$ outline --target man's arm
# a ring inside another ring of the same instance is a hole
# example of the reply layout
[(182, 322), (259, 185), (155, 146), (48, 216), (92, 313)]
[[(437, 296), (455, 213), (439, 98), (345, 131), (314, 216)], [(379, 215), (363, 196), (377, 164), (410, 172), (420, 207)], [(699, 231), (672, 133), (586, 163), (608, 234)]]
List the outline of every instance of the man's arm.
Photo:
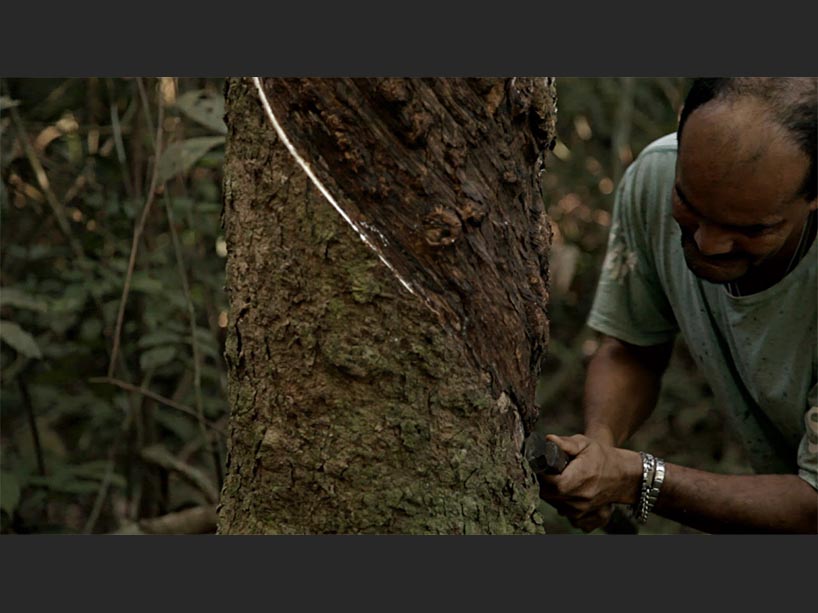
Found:
[(592, 358), (589, 366), (584, 390), (585, 418), (585, 435), (601, 443), (618, 446), (625, 442), (651, 414), (657, 402), (662, 375), (667, 366), (673, 347), (672, 342), (659, 345), (644, 347), (633, 345), (609, 336), (604, 336), (599, 348)]
[[(553, 438), (570, 456), (577, 456), (560, 477), (540, 477), (540, 496), (551, 504), (575, 526), (587, 531), (606, 525), (611, 515), (613, 503), (633, 504), (631, 498), (638, 496), (641, 476), (641, 459), (637, 452), (616, 448), (627, 440), (655, 409), (662, 377), (672, 352), (673, 342), (650, 346), (639, 346), (605, 335), (589, 364), (584, 393), (585, 437)], [(570, 443), (573, 439), (584, 439), (579, 447)], [(589, 446), (591, 439), (597, 444)]]
[(654, 510), (658, 514), (699, 530), (714, 533), (818, 533), (818, 492), (797, 475), (724, 475), (705, 472), (667, 463), (665, 481)]
[[(642, 424), (655, 407), (662, 375), (667, 365), (672, 348), (670, 344), (648, 347), (638, 347), (606, 336), (589, 366), (585, 390), (585, 412), (586, 436), (552, 437), (573, 459), (561, 475), (541, 478), (541, 495), (571, 520), (572, 524), (588, 531), (604, 525), (609, 517), (611, 503), (633, 504), (638, 500), (641, 477), (641, 460), (638, 453), (618, 447)], [(797, 475), (761, 475), (749, 476), (719, 475), (667, 463), (665, 480), (654, 511), (663, 516), (700, 530), (710, 532), (776, 532), (813, 533), (818, 531), (818, 492)]]
[[(808, 483), (796, 475), (720, 475), (666, 463), (666, 475), (654, 511), (660, 515), (702, 531), (714, 533), (818, 533), (818, 492)], [(588, 531), (605, 525), (610, 514), (608, 509), (612, 503), (632, 505), (638, 501), (641, 476), (641, 461), (637, 452), (604, 445), (581, 434), (570, 437), (549, 437), (573, 458), (561, 475), (540, 477), (542, 495), (576, 526)]]

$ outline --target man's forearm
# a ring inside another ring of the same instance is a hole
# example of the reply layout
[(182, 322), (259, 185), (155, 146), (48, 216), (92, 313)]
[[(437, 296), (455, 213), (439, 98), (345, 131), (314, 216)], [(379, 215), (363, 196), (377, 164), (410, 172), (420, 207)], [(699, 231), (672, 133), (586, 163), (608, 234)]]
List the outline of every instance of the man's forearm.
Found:
[[(818, 492), (808, 483), (797, 475), (725, 475), (706, 472), (666, 463), (664, 480), (653, 512), (704, 532), (720, 533), (818, 533)], [(558, 475), (540, 476), (540, 496), (553, 504), (576, 526), (588, 531), (603, 526), (608, 517), (611, 503), (637, 505), (641, 494), (642, 460), (637, 452), (611, 446), (582, 435), (559, 437), (551, 435), (550, 439), (555, 441), (572, 459), (565, 471)]]
[[(638, 500), (642, 475), (641, 460), (635, 452), (619, 448), (648, 417), (656, 405), (662, 376), (672, 351), (671, 344), (641, 348), (606, 336), (589, 365), (585, 388), (585, 436), (562, 438), (563, 450), (574, 458), (571, 463), (574, 469), (541, 484), (541, 496), (560, 505), (573, 524), (592, 529), (599, 509), (614, 503), (635, 504)], [(720, 475), (666, 463), (666, 473), (654, 512), (700, 531), (716, 533), (818, 533), (818, 492), (797, 475)]]
[[(709, 533), (818, 533), (818, 491), (797, 475), (770, 474), (764, 475), (729, 475), (712, 473), (666, 463), (664, 481), (653, 512), (687, 526)], [(616, 502), (633, 505), (638, 502), (641, 478), (638, 457), (635, 466), (631, 456), (634, 452), (618, 449), (608, 451), (614, 452), (619, 474), (623, 476)]]
[(638, 347), (606, 336), (589, 364), (584, 393), (585, 434), (603, 444), (619, 446), (641, 425), (654, 409), (659, 393), (661, 376), (667, 365), (672, 349), (672, 344), (649, 347)]
[(701, 531), (713, 533), (818, 533), (818, 492), (797, 475), (724, 475), (705, 472), (667, 463), (665, 480), (654, 511), (658, 514)]

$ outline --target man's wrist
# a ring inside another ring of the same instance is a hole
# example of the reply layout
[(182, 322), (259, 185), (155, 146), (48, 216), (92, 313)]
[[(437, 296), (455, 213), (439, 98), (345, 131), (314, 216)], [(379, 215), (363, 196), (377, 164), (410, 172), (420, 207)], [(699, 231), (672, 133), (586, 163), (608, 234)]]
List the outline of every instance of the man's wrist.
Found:
[(604, 446), (615, 446), (615, 438), (612, 431), (608, 427), (599, 425), (590, 425), (586, 427), (585, 436)]
[(632, 505), (637, 504), (640, 498), (641, 487), (643, 472), (643, 465), (641, 455), (637, 452), (625, 449), (615, 449), (618, 455), (621, 474), (620, 479), (621, 482), (619, 499), (616, 502), (627, 505)]

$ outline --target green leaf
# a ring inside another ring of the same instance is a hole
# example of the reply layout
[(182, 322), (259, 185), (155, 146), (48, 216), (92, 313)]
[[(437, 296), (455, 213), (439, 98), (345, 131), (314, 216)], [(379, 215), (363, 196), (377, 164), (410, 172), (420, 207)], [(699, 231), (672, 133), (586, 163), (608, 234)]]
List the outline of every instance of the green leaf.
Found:
[(32, 296), (22, 291), (12, 287), (0, 288), (0, 307), (7, 306), (11, 306), (28, 309), (43, 313), (47, 312), (47, 303), (43, 300)]
[(20, 328), (16, 323), (5, 320), (0, 320), (0, 338), (24, 356), (31, 358), (42, 358), (42, 354), (36, 342), (32, 336)]
[(150, 294), (162, 293), (164, 290), (162, 282), (157, 279), (149, 277), (145, 272), (137, 272), (132, 276), (131, 289), (134, 291), (139, 291)]
[(30, 262), (41, 260), (52, 256), (56, 250), (52, 245), (16, 245), (10, 244), (7, 248), (9, 256), (20, 259), (28, 260)]
[(82, 479), (102, 481), (109, 468), (109, 460), (93, 460), (85, 463), (67, 466), (65, 468), (65, 472), (70, 476)]
[(172, 291), (167, 292), (165, 295), (165, 299), (168, 305), (171, 305), (176, 308), (182, 311), (185, 311), (187, 307), (187, 301), (180, 287), (179, 289)]
[(203, 408), (206, 416), (211, 419), (217, 419), (227, 414), (228, 409), (226, 400), (222, 398), (209, 396), (203, 399)]
[(222, 212), (222, 206), (220, 203), (212, 202), (201, 202), (196, 204), (196, 212), (199, 214), (208, 214), (217, 215)]
[(184, 342), (184, 338), (180, 335), (174, 332), (159, 330), (161, 331), (152, 332), (141, 337), (136, 345), (141, 349), (145, 349), (159, 345), (167, 345), (173, 343), (180, 343)]
[(170, 346), (159, 346), (144, 352), (140, 357), (140, 366), (143, 371), (159, 368), (171, 362), (175, 357), (177, 353), (177, 348)]
[(3, 470), (0, 474), (0, 509), (11, 515), (13, 514), (18, 505), (20, 499), (21, 489), (19, 481), (15, 474)]
[(195, 165), (197, 161), (201, 158), (212, 148), (223, 144), (225, 139), (222, 135), (213, 137), (203, 137), (193, 138), (171, 144), (163, 153), (159, 162), (158, 178), (161, 183), (175, 176), (186, 172)]
[(198, 427), (196, 421), (190, 417), (182, 414), (176, 413), (171, 410), (158, 410), (155, 415), (156, 421), (164, 428), (175, 435), (182, 441), (190, 441), (195, 437), (198, 431)]
[(204, 90), (196, 90), (183, 94), (177, 98), (176, 105), (184, 114), (195, 121), (219, 134), (227, 134), (227, 129), (223, 119), (225, 112), (224, 100), (223, 96)]
[[(55, 474), (46, 476), (34, 476), (29, 479), (30, 485), (44, 487), (54, 492), (79, 495), (98, 492), (99, 484), (104, 480), (110, 464), (105, 459), (82, 464), (65, 466), (61, 467)], [(112, 472), (108, 480), (112, 487), (121, 488), (125, 487), (126, 481), (122, 476)]]
[(52, 313), (63, 314), (75, 313), (83, 308), (87, 300), (88, 292), (85, 283), (81, 283), (66, 285), (62, 290), (62, 295), (52, 301), (49, 309)]
[(184, 197), (174, 197), (172, 201), (173, 215), (182, 218), (190, 213), (194, 210), (194, 201), (192, 198)]
[(30, 479), (31, 485), (46, 488), (53, 492), (76, 495), (90, 494), (97, 492), (99, 488), (99, 484), (93, 481), (77, 479), (73, 479), (65, 473), (61, 473), (57, 475), (43, 477), (35, 476)]
[(82, 321), (80, 325), (80, 338), (87, 343), (92, 343), (101, 339), (102, 338), (103, 322), (97, 318), (89, 318)]
[[(217, 360), (219, 360), (220, 356), (218, 340), (213, 336), (212, 332), (208, 329), (197, 327), (196, 330), (196, 336), (197, 344), (201, 353)], [(190, 340), (188, 336), (188, 341)]]

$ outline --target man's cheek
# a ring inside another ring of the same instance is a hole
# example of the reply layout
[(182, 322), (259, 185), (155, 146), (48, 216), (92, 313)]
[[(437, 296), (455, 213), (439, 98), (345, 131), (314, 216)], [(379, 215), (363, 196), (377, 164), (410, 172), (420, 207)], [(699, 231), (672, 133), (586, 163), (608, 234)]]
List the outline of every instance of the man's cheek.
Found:
[(765, 239), (753, 241), (743, 241), (737, 242), (737, 248), (744, 257), (754, 262), (760, 262), (765, 260), (778, 252), (782, 248), (783, 244), (773, 240)]

